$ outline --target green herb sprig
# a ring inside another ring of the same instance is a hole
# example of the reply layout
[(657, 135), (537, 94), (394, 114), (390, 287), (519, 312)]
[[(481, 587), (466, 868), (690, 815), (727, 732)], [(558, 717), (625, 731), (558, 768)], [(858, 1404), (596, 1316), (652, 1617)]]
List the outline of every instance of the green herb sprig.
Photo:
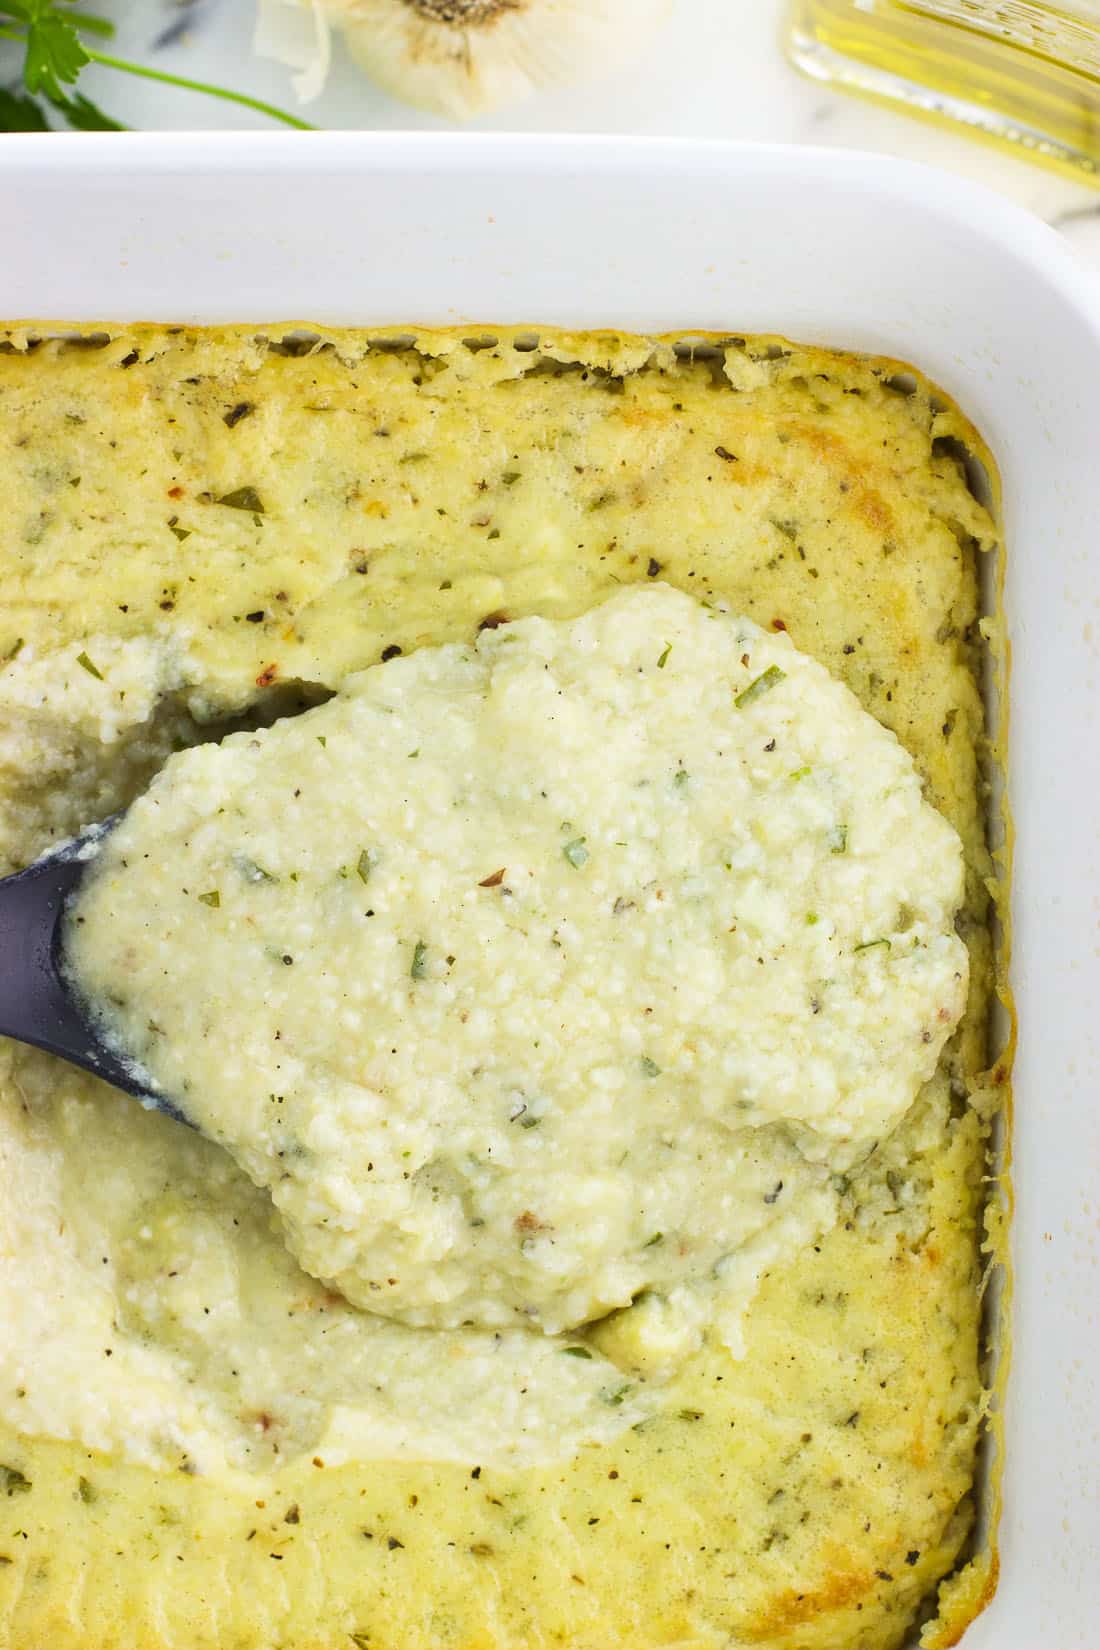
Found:
[(785, 679), (786, 673), (774, 663), (758, 676), (742, 691), (735, 697), (735, 704), (738, 709), (745, 709), (775, 687)]
[(235, 103), (300, 130), (313, 130), (307, 122), (267, 102), (230, 89), (152, 68), (102, 51), (91, 40), (109, 41), (115, 32), (110, 20), (85, 12), (75, 0), (0, 0), (0, 38), (23, 46), (22, 90), (0, 89), (0, 132), (46, 132), (54, 129), (53, 116), (58, 114), (69, 128), (84, 131), (121, 131), (125, 127), (74, 88), (82, 71), (91, 64)]

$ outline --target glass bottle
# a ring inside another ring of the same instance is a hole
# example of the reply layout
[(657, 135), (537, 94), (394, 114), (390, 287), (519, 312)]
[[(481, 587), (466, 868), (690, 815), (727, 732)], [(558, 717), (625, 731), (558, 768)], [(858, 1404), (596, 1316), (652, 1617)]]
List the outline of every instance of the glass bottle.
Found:
[(1034, 156), (1078, 178), (1100, 184), (1100, 0), (827, 0), (792, 0), (788, 44), (792, 61), (813, 77), (896, 102), (933, 119), (961, 121), (983, 136), (1023, 146)]

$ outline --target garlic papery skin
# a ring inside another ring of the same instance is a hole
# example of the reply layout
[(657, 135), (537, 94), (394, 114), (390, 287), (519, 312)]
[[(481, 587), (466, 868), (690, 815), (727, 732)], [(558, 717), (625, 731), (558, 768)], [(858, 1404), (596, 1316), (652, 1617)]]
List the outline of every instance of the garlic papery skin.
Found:
[(331, 26), (319, 0), (258, 0), (252, 46), (257, 55), (282, 63), (293, 70), (292, 85), (300, 103), (311, 103), (324, 89), (331, 63)]
[(461, 121), (520, 100), (539, 88), (618, 67), (632, 59), (670, 9), (670, 0), (321, 0), (328, 18), (343, 31), (352, 57), (386, 92), (428, 111)]

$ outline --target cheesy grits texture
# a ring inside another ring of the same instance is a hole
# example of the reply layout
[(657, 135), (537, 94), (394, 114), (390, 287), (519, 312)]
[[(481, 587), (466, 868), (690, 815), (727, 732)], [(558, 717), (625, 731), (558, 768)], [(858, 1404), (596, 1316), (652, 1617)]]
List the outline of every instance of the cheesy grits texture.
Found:
[[(950, 1643), (989, 1585), (981, 1557), (936, 1611), (936, 1587), (966, 1555), (981, 1415), (979, 1246), (986, 1131), (996, 1095), (983, 1075), (989, 978), (975, 562), (996, 535), (959, 462), (978, 437), (936, 391), (895, 364), (736, 337), (688, 345), (616, 336), (329, 333), (314, 344), (241, 330), (136, 329), (79, 343), (35, 342), (14, 328), (0, 352), (0, 851), (9, 869), (139, 797), (172, 753), (338, 694), (313, 715), (338, 719), (441, 644), (457, 645), (473, 672), (505, 664), (517, 620), (599, 622), (625, 585), (666, 585), (754, 621), (753, 649), (783, 636), (840, 680), (909, 753), (928, 800), (959, 834), (966, 866), (957, 930), (970, 955), (967, 1012), (913, 1099), (825, 1106), (796, 1125), (776, 1042), (776, 1112), (753, 1123), (751, 1150), (777, 1170), (754, 1213), (782, 1211), (789, 1166), (802, 1212), (827, 1168), (824, 1215), (747, 1234), (736, 1275), (709, 1281), (694, 1319), (671, 1297), (696, 1285), (644, 1271), (676, 1259), (608, 1237), (655, 1284), (599, 1321), (557, 1335), (516, 1325), (420, 1327), (352, 1305), (292, 1260), (270, 1198), (220, 1147), (32, 1049), (0, 1047), (0, 1645), (5, 1650), (441, 1649), (458, 1648), (897, 1650), (921, 1623), (928, 1645)], [(609, 876), (603, 819), (588, 827), (578, 800), (551, 820), (546, 892)], [(400, 990), (446, 996), (463, 954), (429, 925), (408, 934)], [(898, 890), (889, 933), (861, 931), (859, 961), (889, 990), (897, 935), (951, 932)], [(187, 918), (214, 919), (289, 890), (224, 865)], [(627, 1091), (649, 1103), (677, 1060), (644, 1042)], [(691, 746), (656, 805), (666, 822), (707, 766)], [(358, 840), (339, 849), (332, 932), (361, 882)], [(744, 708), (756, 720), (777, 717), (801, 680), (773, 653), (785, 679)], [(684, 668), (674, 635), (646, 651), (646, 681)], [(269, 982), (297, 1015), (291, 945)], [(809, 782), (794, 759), (771, 781), (787, 796)], [(504, 923), (505, 882), (471, 893)], [(514, 1247), (530, 1266), (546, 1234), (525, 1230)], [(815, 790), (791, 803), (801, 846)], [(812, 908), (850, 939), (852, 914)], [(612, 1029), (626, 1049), (635, 1004)], [(365, 868), (387, 890), (383, 857)]]
[(71, 912), (66, 948), (77, 982), (112, 1039), (270, 1194), (302, 1267), (366, 1309), (422, 1327), (517, 1324), (557, 1333), (629, 1305), (635, 1296), (723, 1272), (765, 1230), (783, 1253), (832, 1224), (831, 1178), (866, 1156), (910, 1108), (965, 1008), (968, 956), (953, 927), (964, 887), (957, 833), (924, 800), (911, 758), (842, 685), (788, 640), (661, 585), (621, 593), (576, 621), (525, 620), (351, 676), (335, 700), (299, 718), (176, 755), (104, 843)]

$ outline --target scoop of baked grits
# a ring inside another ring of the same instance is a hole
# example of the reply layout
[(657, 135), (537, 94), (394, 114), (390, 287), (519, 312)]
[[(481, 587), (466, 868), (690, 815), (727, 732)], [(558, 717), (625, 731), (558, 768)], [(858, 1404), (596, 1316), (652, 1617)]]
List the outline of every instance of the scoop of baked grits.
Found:
[(301, 1265), (371, 1311), (422, 1326), (525, 1324), (551, 1332), (584, 1323), (651, 1290), (713, 1276), (764, 1233), (780, 1253), (826, 1220), (831, 1183), (896, 1125), (928, 1078), (966, 1003), (967, 955), (954, 930), (964, 868), (957, 834), (927, 802), (910, 756), (826, 670), (779, 636), (660, 585), (620, 594), (573, 622), (529, 619), (365, 670), (312, 713), (175, 755), (103, 846), (68, 928), (73, 971), (110, 1032), (273, 1199)]

